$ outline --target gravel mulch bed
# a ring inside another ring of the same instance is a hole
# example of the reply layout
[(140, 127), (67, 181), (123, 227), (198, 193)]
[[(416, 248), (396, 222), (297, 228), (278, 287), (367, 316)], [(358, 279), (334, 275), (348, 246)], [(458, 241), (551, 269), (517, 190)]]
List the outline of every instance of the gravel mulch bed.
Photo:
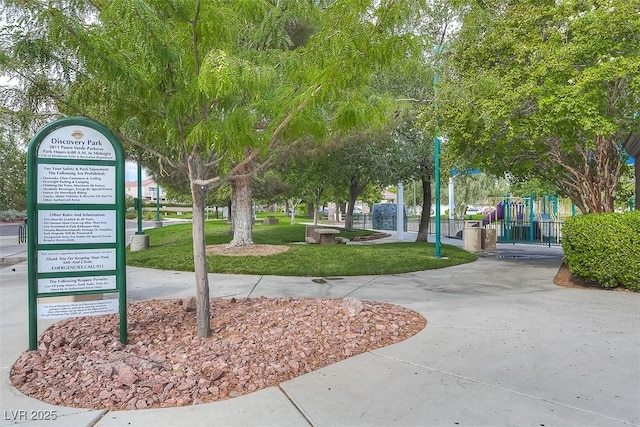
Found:
[(369, 235), (363, 236), (356, 236), (351, 239), (351, 241), (358, 242), (375, 240), (391, 236), (391, 234), (381, 232), (377, 232)]
[(23, 353), (11, 369), (11, 382), (24, 394), (51, 404), (94, 409), (124, 410), (192, 405), (231, 398), (272, 386), (355, 355), (402, 341), (414, 335), (426, 326), (426, 320), (416, 312), (391, 304), (361, 301), (354, 299), (253, 298), (249, 299), (213, 299), (211, 305), (211, 338), (200, 338), (195, 335), (195, 316), (192, 300), (155, 300), (131, 304), (128, 308), (128, 345), (122, 345), (118, 339), (118, 315), (66, 319), (48, 329), (41, 335), (37, 350)]

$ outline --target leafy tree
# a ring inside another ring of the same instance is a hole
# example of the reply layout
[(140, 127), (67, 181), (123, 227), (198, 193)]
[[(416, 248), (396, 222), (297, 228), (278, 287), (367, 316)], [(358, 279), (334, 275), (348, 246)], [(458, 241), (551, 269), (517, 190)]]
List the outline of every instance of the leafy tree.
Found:
[[(432, 105), (426, 107), (416, 108), (414, 106), (403, 114), (400, 124), (394, 131), (394, 138), (401, 148), (403, 155), (401, 166), (397, 166), (398, 181), (416, 180), (420, 182), (422, 209), (416, 241), (427, 241), (429, 228), (432, 199), (432, 178), (434, 173), (433, 152), (434, 154), (433, 137), (435, 131), (432, 122), (434, 112)], [(431, 88), (431, 84), (425, 87)]]
[[(470, 175), (462, 173), (454, 176), (455, 198), (454, 202), (456, 211), (463, 215), (468, 204), (489, 204), (489, 199), (499, 198), (510, 192), (510, 188), (508, 182), (504, 179), (500, 179), (490, 174), (482, 173)], [(527, 194), (531, 191), (524, 192), (516, 192), (516, 194)], [(524, 189), (532, 187), (521, 187)]]
[[(22, 91), (16, 86), (15, 81), (4, 78), (0, 78), (0, 169), (1, 176), (0, 183), (0, 210), (26, 210), (26, 161), (27, 143), (37, 131), (46, 121), (47, 116), (40, 111), (31, 111), (17, 112), (11, 107), (17, 104), (35, 102), (32, 93)], [(0, 49), (0, 65), (3, 60), (2, 52)]]
[(256, 199), (269, 203), (275, 203), (283, 201), (291, 190), (289, 185), (284, 181), (282, 176), (275, 170), (272, 168), (264, 173), (260, 174), (254, 176), (253, 193)]
[(327, 158), (334, 168), (334, 188), (348, 188), (347, 206), (345, 220), (345, 229), (352, 229), (353, 223), (353, 210), (355, 203), (366, 188), (372, 184), (385, 185), (396, 182), (394, 178), (397, 174), (399, 163), (402, 158), (402, 147), (392, 138), (391, 131), (387, 128), (359, 130), (334, 141), (332, 150), (327, 154)]
[(549, 183), (540, 181), (538, 178), (533, 178), (529, 180), (515, 182), (510, 185), (510, 192), (515, 195), (524, 195), (533, 194), (541, 196), (546, 195), (552, 194), (556, 194), (558, 190), (555, 186)]
[(360, 193), (359, 199), (365, 203), (370, 206), (380, 202), (382, 197), (383, 186), (379, 185), (370, 184), (369, 186), (365, 188), (361, 194)]
[[(633, 199), (635, 209), (640, 210), (637, 206), (638, 194), (635, 190), (634, 187), (637, 178), (635, 175), (633, 166), (624, 168), (620, 178), (620, 184), (615, 192), (615, 209), (624, 211), (629, 209), (629, 201)], [(637, 158), (635, 162), (639, 161)]]
[(328, 154), (332, 148), (328, 147), (314, 147), (308, 145), (298, 147), (299, 149), (294, 152), (281, 167), (282, 175), (284, 180), (290, 188), (290, 193), (295, 195), (300, 199), (307, 201), (311, 206), (311, 212), (313, 216), (314, 224), (318, 224), (318, 210), (321, 206), (323, 198), (332, 187), (341, 172), (332, 161)]
[(0, 132), (0, 151), (2, 154), (0, 157), (0, 171), (2, 171), (2, 177), (0, 183), (0, 210), (8, 210), (12, 209), (19, 210), (24, 210), (26, 206), (26, 151), (20, 148), (17, 142), (9, 135), (5, 132)]
[(460, 1), (434, 0), (428, 3), (429, 14), (413, 30), (420, 38), (423, 44), (420, 59), (410, 58), (398, 64), (392, 71), (379, 75), (375, 86), (382, 90), (391, 93), (397, 101), (395, 128), (392, 132), (392, 138), (398, 146), (397, 157), (394, 163), (394, 182), (420, 180), (422, 212), (416, 241), (426, 241), (428, 235), (432, 197), (432, 179), (434, 175), (434, 137), (442, 137), (438, 126), (439, 118), (439, 75), (441, 71), (443, 56), (441, 52), (451, 36)]
[(615, 191), (624, 166), (621, 162), (621, 144), (630, 132), (638, 129), (640, 104), (640, 3), (636, 0), (502, 0), (494, 2), (472, 3), (463, 19), (459, 36), (451, 48), (454, 68), (445, 74), (451, 90), (444, 105), (444, 124), (450, 141), (446, 150), (456, 157), (497, 175), (509, 172), (521, 179), (536, 178), (552, 183), (584, 212), (613, 211)]
[(366, 123), (377, 110), (377, 101), (363, 96), (359, 89), (366, 85), (373, 70), (397, 58), (405, 57), (413, 39), (403, 29), (408, 19), (419, 19), (422, 1), (389, 2), (341, 0), (327, 2), (247, 0), (229, 1), (222, 0), (169, 2), (165, 0), (51, 0), (47, 2), (2, 1), (14, 24), (2, 40), (3, 51), (0, 57), (1, 70), (20, 80), (25, 92), (33, 91), (36, 102), (21, 107), (30, 111), (52, 103), (61, 114), (90, 116), (112, 129), (127, 145), (140, 147), (159, 159), (158, 173), (175, 170), (188, 177), (193, 206), (193, 246), (197, 295), (197, 335), (209, 336), (209, 287), (205, 254), (204, 211), (207, 192), (228, 181), (232, 187), (234, 230), (233, 245), (251, 244), (251, 176), (298, 141), (311, 136), (321, 138), (336, 130)]

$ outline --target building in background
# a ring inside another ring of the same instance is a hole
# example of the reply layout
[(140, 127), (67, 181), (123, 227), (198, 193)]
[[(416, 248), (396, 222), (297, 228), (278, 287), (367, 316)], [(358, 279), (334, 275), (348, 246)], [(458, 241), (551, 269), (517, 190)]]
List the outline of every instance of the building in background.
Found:
[[(142, 200), (145, 202), (157, 202), (157, 184), (152, 178), (148, 178), (142, 181)], [(125, 195), (134, 198), (138, 197), (138, 181), (126, 181), (125, 184)], [(160, 186), (160, 191), (159, 198), (161, 203), (166, 202), (166, 191)]]

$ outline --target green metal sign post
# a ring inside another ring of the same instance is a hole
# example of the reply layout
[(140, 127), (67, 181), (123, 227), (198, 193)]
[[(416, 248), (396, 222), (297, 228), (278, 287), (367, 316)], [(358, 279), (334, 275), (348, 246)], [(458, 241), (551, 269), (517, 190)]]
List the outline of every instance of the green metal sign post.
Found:
[[(436, 65), (433, 81), (434, 101), (434, 110), (436, 114), (434, 144), (435, 197), (435, 245), (434, 258), (442, 258), (441, 247), (441, 211), (440, 176), (440, 139), (438, 135), (439, 125), (437, 115), (438, 105), (437, 101), (440, 81), (440, 76)], [(434, 54), (437, 60), (438, 55), (442, 52), (443, 45), (437, 45)]]
[(37, 319), (45, 319), (100, 315), (119, 312), (119, 337), (123, 345), (127, 343), (125, 235), (124, 155), (122, 147), (116, 136), (100, 123), (89, 119), (72, 117), (58, 120), (40, 130), (29, 144), (27, 166), (28, 287), (29, 313), (29, 350), (37, 349)]
[(142, 167), (140, 158), (138, 158), (137, 167), (137, 202), (136, 206), (137, 214), (137, 229), (136, 234), (141, 235), (139, 234), (144, 234), (142, 227), (142, 213), (143, 209), (142, 188)]

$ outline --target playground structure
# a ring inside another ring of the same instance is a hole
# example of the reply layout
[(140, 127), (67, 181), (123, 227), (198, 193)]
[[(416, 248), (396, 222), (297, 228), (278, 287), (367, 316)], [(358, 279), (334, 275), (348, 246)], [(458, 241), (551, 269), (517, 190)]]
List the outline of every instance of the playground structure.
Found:
[(555, 195), (546, 195), (538, 198), (533, 194), (524, 197), (508, 196), (493, 199), (496, 206), (479, 222), (482, 227), (495, 230), (498, 242), (524, 242), (542, 244), (556, 245), (561, 243), (561, 228), (564, 218), (575, 213), (571, 204), (561, 200)]
[[(397, 222), (398, 218), (397, 208), (397, 204), (393, 203), (382, 203), (378, 204), (374, 204), (372, 208), (372, 213), (371, 217), (372, 221), (372, 227), (377, 230), (397, 230)], [(403, 219), (404, 217), (403, 225), (404, 231), (407, 231), (407, 210), (405, 205), (403, 205)]]
[[(483, 205), (493, 207), (487, 208), (482, 216), (475, 216), (473, 220), (431, 216), (428, 234), (434, 234), (435, 222), (439, 220), (441, 235), (445, 237), (463, 239), (464, 230), (472, 228), (483, 230), (476, 240), (481, 244), (479, 249), (492, 246), (490, 241), (504, 243), (523, 243), (553, 246), (562, 245), (562, 227), (566, 218), (577, 214), (576, 207), (570, 200), (553, 195), (537, 196), (533, 194), (526, 196), (515, 196), (509, 195), (485, 199)], [(353, 219), (353, 226), (357, 228), (370, 228), (378, 230), (396, 230), (397, 209), (395, 204), (381, 204), (373, 207), (371, 214), (356, 215)], [(404, 231), (418, 232), (419, 218), (407, 218), (406, 207), (403, 224)], [(469, 235), (477, 233), (470, 231)]]

